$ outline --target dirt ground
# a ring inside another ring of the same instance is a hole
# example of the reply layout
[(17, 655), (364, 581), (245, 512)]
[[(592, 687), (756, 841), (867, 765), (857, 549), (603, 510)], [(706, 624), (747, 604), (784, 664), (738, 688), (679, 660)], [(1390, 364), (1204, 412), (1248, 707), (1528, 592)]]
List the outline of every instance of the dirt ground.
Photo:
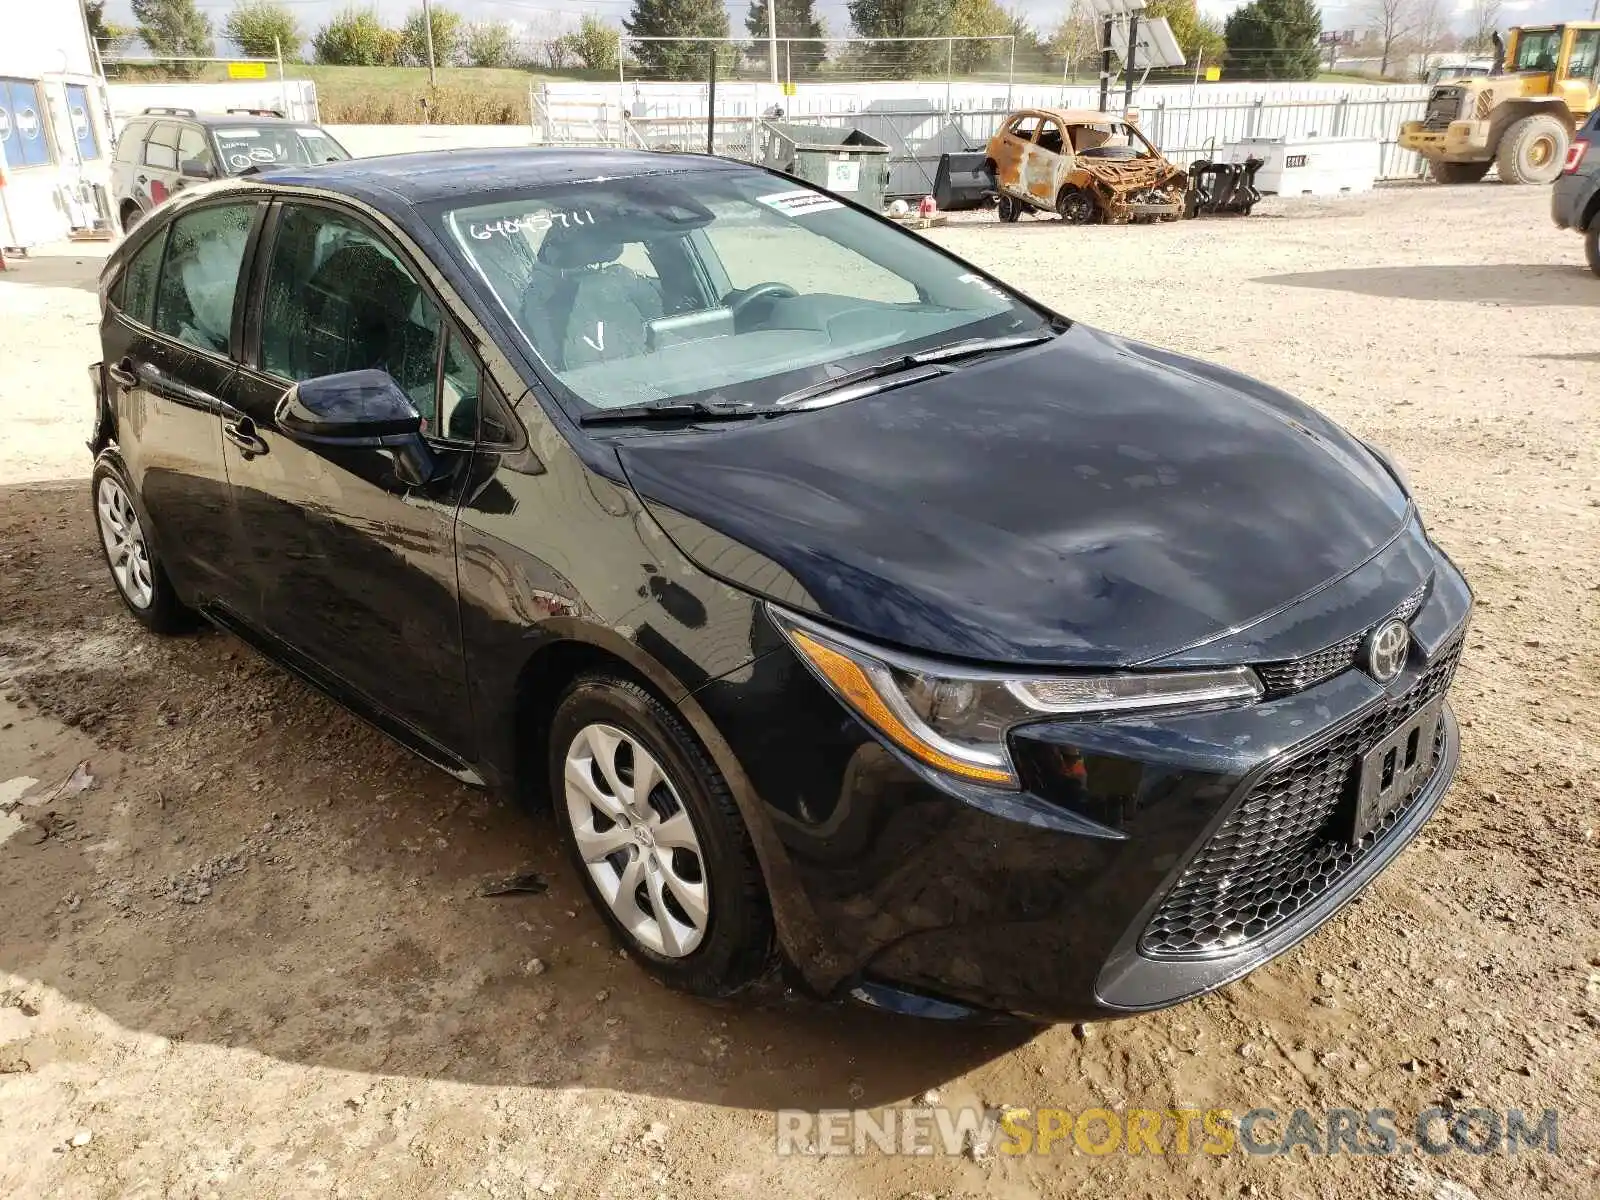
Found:
[[(1579, 239), (1552, 229), (1543, 188), (1405, 188), (1333, 201), (1272, 201), (1251, 218), (1129, 229), (956, 221), (936, 239), (1089, 323), (1226, 362), (1302, 395), (1393, 452), (1411, 477), (1432, 532), (1468, 573), (1480, 602), (1454, 696), (1465, 740), (1461, 775), (1437, 817), (1359, 902), (1298, 949), (1224, 992), (1158, 1015), (1075, 1030), (949, 1028), (812, 1002), (771, 985), (743, 1002), (714, 1007), (655, 987), (610, 945), (553, 843), (552, 827), (438, 775), (224, 634), (157, 640), (124, 616), (95, 547), (86, 492), (87, 364), (95, 354), (93, 259), (42, 258), (0, 277), (0, 815), (0, 901), (0, 1195), (35, 1197), (473, 1196), (1180, 1197), (1593, 1197), (1600, 1188), (1600, 688), (1595, 635), (1600, 597), (1600, 282), (1583, 269)], [(932, 1088), (942, 1106), (1392, 1108), (1402, 1124), (1431, 1105), (1559, 1112), (1560, 1154), (1084, 1156), (1065, 1142), (1051, 1156), (776, 1156), (774, 1110), (915, 1104)], [(482, 899), (480, 881), (528, 868), (546, 875), (547, 893)], [(93, 786), (67, 782), (84, 761)]]

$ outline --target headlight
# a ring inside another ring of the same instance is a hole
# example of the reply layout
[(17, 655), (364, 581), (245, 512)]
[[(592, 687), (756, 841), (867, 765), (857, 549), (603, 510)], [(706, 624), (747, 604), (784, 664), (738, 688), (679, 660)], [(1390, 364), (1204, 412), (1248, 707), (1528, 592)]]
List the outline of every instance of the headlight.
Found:
[(1008, 731), (1016, 725), (1050, 716), (1083, 717), (1152, 710), (1211, 706), (1256, 700), (1264, 693), (1258, 677), (1246, 666), (1192, 671), (1107, 673), (1008, 678), (927, 661), (869, 645), (769, 606), (769, 615), (810, 668), (837, 697), (903, 751), (931, 767), (968, 781), (1015, 789), (1020, 784), (1005, 741)]

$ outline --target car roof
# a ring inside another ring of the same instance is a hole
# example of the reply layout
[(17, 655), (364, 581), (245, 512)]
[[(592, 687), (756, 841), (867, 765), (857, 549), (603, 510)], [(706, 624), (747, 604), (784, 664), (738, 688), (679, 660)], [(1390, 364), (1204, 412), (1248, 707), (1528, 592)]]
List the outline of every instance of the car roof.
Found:
[(395, 201), (413, 204), (578, 182), (715, 170), (752, 169), (751, 164), (695, 154), (591, 148), (551, 147), (447, 150), (351, 159), (324, 164), (268, 168), (253, 178), (268, 186), (302, 186), (350, 194), (385, 210), (393, 207)]
[(1043, 115), (1054, 119), (1064, 125), (1089, 124), (1126, 124), (1125, 114), (1086, 109), (1070, 109), (1042, 107), (1022, 110), (1013, 115)]
[(197, 112), (179, 108), (169, 110), (143, 111), (128, 118), (127, 125), (136, 123), (181, 122), (194, 123), (206, 126), (241, 124), (316, 126), (316, 122), (299, 120), (270, 114), (262, 115), (243, 111), (230, 113)]

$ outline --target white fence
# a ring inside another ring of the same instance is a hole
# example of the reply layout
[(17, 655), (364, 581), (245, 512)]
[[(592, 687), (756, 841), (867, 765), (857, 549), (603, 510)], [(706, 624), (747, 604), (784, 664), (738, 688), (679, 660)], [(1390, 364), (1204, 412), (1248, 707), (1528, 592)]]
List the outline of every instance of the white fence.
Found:
[[(767, 83), (719, 82), (716, 92), (716, 142), (719, 152), (738, 154), (759, 143), (755, 132), (762, 116), (782, 110), (785, 120), (854, 127), (890, 145), (890, 194), (916, 195), (930, 190), (941, 153), (981, 147), (1009, 112), (1022, 107), (1098, 108), (1098, 87), (907, 81), (846, 84), (801, 84), (793, 97)], [(1427, 85), (1266, 83), (1231, 85), (1162, 85), (1135, 89), (1134, 102), (1142, 128), (1168, 156), (1185, 165), (1245, 136), (1303, 139), (1321, 137), (1369, 138), (1380, 143), (1380, 179), (1416, 178), (1422, 171), (1421, 159), (1395, 144), (1402, 122), (1422, 117), (1428, 91)], [(704, 84), (630, 82), (618, 84), (554, 83), (534, 90), (531, 103), (540, 140), (560, 144), (596, 144), (705, 149), (708, 91)], [(1122, 111), (1122, 91), (1110, 96), (1110, 111)]]

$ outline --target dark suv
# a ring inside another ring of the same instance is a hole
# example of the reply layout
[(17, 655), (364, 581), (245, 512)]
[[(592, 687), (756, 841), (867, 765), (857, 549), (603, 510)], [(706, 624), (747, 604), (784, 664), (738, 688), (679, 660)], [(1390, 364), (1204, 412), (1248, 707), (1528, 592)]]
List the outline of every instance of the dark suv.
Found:
[(106, 558), (127, 610), (153, 630), (176, 630), (198, 612), (306, 677), (457, 778), (550, 799), (576, 875), (631, 956), (675, 985), (720, 994), (750, 981), (779, 949), (816, 991), (946, 1017), (996, 1008), (1041, 1019), (1141, 1011), (1217, 988), (1286, 949), (1336, 912), (1413, 838), (1447, 791), (1459, 740), (1446, 700), (1471, 606), (1466, 581), (1429, 538), (1403, 478), (1387, 459), (1305, 404), (1234, 371), (1073, 323), (877, 214), (769, 170), (697, 155), (556, 149), (418, 154), (276, 170), (187, 190), (121, 242), (103, 272), (92, 499)]
[(1600, 109), (1597, 109), (1577, 134), (1569, 147), (1563, 172), (1554, 182), (1552, 196), (1552, 216), (1558, 227), (1573, 229), (1584, 235), (1587, 263), (1596, 275), (1600, 275), (1600, 146)]
[(348, 159), (350, 155), (327, 131), (316, 125), (287, 119), (273, 109), (230, 109), (224, 114), (201, 114), (190, 108), (150, 107), (127, 123), (117, 141), (112, 182), (119, 219), (124, 232), (132, 229), (145, 214), (181, 189), (201, 182), (280, 165), (305, 165)]

